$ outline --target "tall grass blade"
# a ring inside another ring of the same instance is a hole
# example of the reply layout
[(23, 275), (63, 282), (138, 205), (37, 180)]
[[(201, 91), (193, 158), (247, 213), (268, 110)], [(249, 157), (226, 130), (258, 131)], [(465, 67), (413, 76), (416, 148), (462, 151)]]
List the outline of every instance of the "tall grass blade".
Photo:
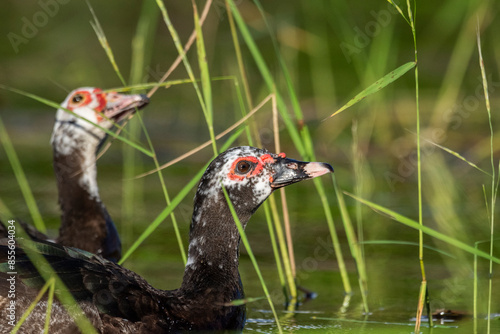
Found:
[[(122, 199), (120, 233), (122, 241), (127, 245), (133, 234), (133, 226), (136, 219), (135, 214), (137, 208), (144, 205), (143, 191), (144, 183), (140, 180), (131, 180), (141, 167), (142, 163), (141, 158), (133, 148), (127, 145), (123, 145), (122, 149), (123, 159), (122, 167), (123, 171), (122, 192)], [(144, 77), (144, 70), (150, 62), (152, 48), (160, 11), (154, 2), (145, 0), (142, 4), (136, 29), (131, 45), (132, 49), (132, 55), (130, 69), (130, 76), (129, 81), (130, 85), (140, 85)], [(133, 141), (137, 141), (141, 133), (141, 117), (140, 113), (136, 113), (137, 117), (128, 122), (128, 127), (129, 131), (128, 138)], [(135, 89), (131, 92), (138, 93)]]
[[(123, 174), (122, 189), (121, 224), (119, 225), (122, 242), (128, 245), (133, 237), (133, 226), (137, 220), (136, 213), (138, 208), (144, 207), (144, 193), (143, 189), (144, 185), (143, 180), (133, 180), (133, 178), (142, 167), (142, 158), (133, 148), (128, 145), (122, 145), (123, 162), (122, 165)], [(132, 50), (129, 83), (131, 85), (140, 85), (145, 76), (145, 70), (149, 65), (151, 60), (153, 43), (159, 18), (159, 10), (155, 3), (151, 1), (146, 1), (142, 3), (135, 34), (133, 37), (131, 45)], [(128, 122), (128, 138), (132, 141), (139, 141), (142, 128), (147, 135), (147, 131), (144, 126), (141, 113), (136, 112), (135, 117)], [(148, 141), (149, 147), (154, 154), (153, 158), (156, 162), (156, 153), (150, 141)], [(135, 94), (139, 92), (137, 88), (130, 91)], [(167, 192), (161, 179), (160, 182), (165, 192)], [(183, 249), (181, 246), (181, 255)], [(174, 230), (176, 225), (174, 222)]]
[[(385, 245), (404, 245), (419, 246), (419, 244), (420, 243), (397, 240), (366, 240), (362, 242), (362, 243), (366, 245), (370, 244)], [(442, 250), (438, 248), (427, 245), (424, 244), (424, 248), (431, 250), (439, 254), (452, 258), (456, 259), (456, 257), (452, 254), (448, 252)]]
[(422, 317), (423, 309), (426, 303), (425, 302), (427, 290), (427, 281), (423, 280), (420, 287), (418, 304), (416, 318), (416, 322), (415, 327), (420, 329)]
[(7, 206), (1, 198), (0, 199), (0, 220), (7, 220), (15, 216), (13, 214), (12, 212)]
[(198, 60), (200, 71), (203, 95), (204, 97), (205, 107), (204, 111), (205, 113), (205, 117), (209, 131), (210, 137), (212, 141), (212, 146), (215, 157), (218, 153), (214, 132), (213, 123), (213, 110), (212, 95), (211, 82), (204, 42), (203, 34), (200, 23), (200, 19), (198, 14), (197, 7), (193, 0), (193, 7), (195, 27), (196, 35)]
[(458, 240), (452, 238), (440, 232), (423, 225), (396, 212), (364, 199), (358, 197), (345, 191), (345, 194), (366, 205), (375, 211), (388, 217), (389, 218), (414, 229), (421, 231), (426, 234), (442, 241), (469, 253), (490, 260), (495, 263), (500, 264), (500, 258), (491, 255), (485, 252), (476, 249)]
[(0, 119), (0, 140), (5, 151), (18, 183), (35, 226), (40, 232), (46, 233), (46, 228), (37, 205), (27, 179), (8, 134), (1, 118)]
[(379, 91), (385, 87), (399, 78), (407, 72), (416, 66), (416, 62), (409, 62), (403, 65), (402, 65), (393, 71), (384, 76), (362, 91), (350, 100), (343, 106), (328, 117), (330, 118), (336, 115), (367, 97)]
[(272, 215), (274, 225), (281, 255), (285, 272), (285, 276), (289, 291), (290, 297), (287, 307), (289, 307), (291, 312), (295, 307), (297, 300), (297, 289), (295, 279), (292, 272), (292, 266), (291, 266), (289, 254), (287, 250), (287, 246), (286, 240), (281, 221), (278, 211), (275, 197), (272, 193), (268, 200)]
[[(482, 81), (486, 106), (488, 117), (488, 121), (490, 129), (490, 158), (492, 171), (491, 182), (491, 200), (490, 219), (491, 217), (490, 226), (490, 255), (493, 256), (494, 244), (494, 232), (496, 197), (496, 193), (495, 189), (498, 185), (495, 187), (495, 173), (494, 150), (494, 133), (492, 123), (491, 110), (489, 96), (488, 85), (482, 52), (479, 28), (479, 23), (478, 21), (476, 30), (477, 34), (477, 42), (479, 58), (479, 63), (481, 71)], [(489, 295), (488, 293), (487, 333), (489, 334), (491, 330), (491, 325), (492, 289), (493, 263), (490, 259), (489, 268)]]
[[(346, 234), (348, 238), (349, 245), (351, 249), (352, 254), (354, 249), (355, 258), (358, 269), (359, 284), (363, 301), (363, 305), (365, 309), (365, 314), (369, 313), (367, 297), (368, 291), (368, 276), (366, 272), (366, 266), (364, 252), (364, 245), (363, 216), (362, 214), (363, 208), (361, 203), (357, 202), (355, 210), (356, 214), (357, 234), (357, 239), (349, 215), (345, 206), (345, 202), (342, 194), (339, 190), (339, 185), (335, 182), (334, 185), (341, 211), (342, 219), (345, 225)], [(354, 121), (351, 129), (353, 141), (352, 148), (352, 156), (355, 182), (354, 186), (355, 194), (360, 197), (364, 197), (363, 190), (366, 178), (363, 172), (363, 166), (364, 162), (363, 155), (360, 149), (358, 126), (358, 122)]]
[(485, 174), (489, 176), (491, 176), (492, 175), (479, 167), (474, 163), (470, 161), (457, 152), (454, 151), (448, 148), (429, 140), (423, 139), (427, 142), (435, 146), (448, 153), (465, 162), (472, 167)]
[[(134, 84), (106, 89), (103, 91), (108, 92), (112, 91), (119, 92), (131, 92), (149, 89), (158, 87), (156, 88), (162, 87), (166, 89), (171, 87), (171, 86), (183, 84), (192, 83), (192, 79), (178, 79), (166, 81), (160, 84), (155, 82)], [(217, 77), (213, 80), (218, 79)]]
[(233, 0), (227, 0), (236, 23), (244, 40), (248, 47), (269, 91), (276, 94), (276, 98), (278, 109), (296, 149), (302, 157), (307, 157), (305, 148), (298, 131), (289, 114), (288, 114), (286, 105), (281, 95), (276, 89), (276, 86), (270, 71), (263, 58), (249, 30)]
[[(141, 85), (145, 75), (144, 71), (151, 62), (152, 52), (154, 45), (154, 38), (159, 18), (159, 10), (155, 3), (148, 1), (142, 3), (141, 11), (134, 36), (131, 43), (132, 51), (131, 65), (129, 81), (129, 85)], [(147, 89), (142, 87), (131, 89), (132, 92), (140, 89)]]
[[(230, 24), (231, 34), (233, 40), (233, 44), (235, 49), (236, 57), (241, 78), (244, 88), (247, 105), (249, 106), (249, 109), (253, 109), (253, 105), (252, 98), (246, 72), (243, 61), (242, 54), (240, 46), (232, 12), (229, 6), (229, 2), (226, 0), (225, 2), (229, 24)], [(255, 130), (254, 135), (257, 140), (258, 137), (257, 132)]]
[[(478, 333), (477, 332), (478, 326), (478, 272), (478, 262), (477, 255), (474, 255), (473, 282), (474, 280), (473, 291), (473, 322), (474, 334)], [(476, 251), (478, 248), (478, 242), (476, 242), (475, 245)]]
[(204, 114), (205, 116), (207, 113), (206, 105), (196, 80), (191, 66), (186, 56), (186, 52), (183, 48), (180, 39), (176, 30), (172, 24), (166, 8), (162, 0), (155, 0), (160, 10), (163, 19), (171, 35), (175, 45), (180, 57), (181, 57), (189, 77), (192, 81), (193, 86), (195, 90)]
[[(150, 97), (154, 94), (159, 87), (163, 85), (163, 83), (169, 76), (177, 67), (183, 59), (185, 55), (190, 48), (194, 42), (196, 38), (196, 30), (194, 30), (190, 36), (184, 48), (183, 53), (179, 54), (179, 55), (167, 71), (162, 77), (158, 83), (153, 84), (152, 89), (148, 92), (147, 96)], [(207, 16), (213, 0), (207, 0), (200, 19), (200, 25), (202, 26)], [(163, 4), (158, 4), (158, 6), (160, 9)]]
[(13, 328), (10, 333), (12, 334), (16, 334), (24, 323), (33, 310), (34, 310), (38, 303), (49, 288), (51, 286), (54, 284), (54, 279), (49, 279), (40, 290), (37, 295), (33, 301), (26, 310), (21, 316), (16, 324)]
[(364, 310), (365, 314), (369, 314), (369, 309), (367, 300), (368, 288), (368, 281), (365, 264), (360, 245), (358, 241), (344, 200), (343, 195), (337, 183), (335, 178), (332, 177), (335, 191), (337, 196), (340, 210), (344, 224), (346, 234), (351, 252), (351, 254), (356, 261), (356, 265), (358, 269), (359, 281), (360, 288), (362, 296)]
[(56, 281), (52, 280), (49, 285), (49, 289), (48, 296), (47, 304), (46, 319), (44, 329), (44, 334), (49, 334), (49, 328), (53, 302), (54, 298), (55, 282)]
[(437, 101), (434, 108), (432, 117), (430, 121), (430, 127), (437, 128), (446, 128), (452, 119), (443, 116), (443, 112), (453, 107), (460, 98), (461, 89), (469, 67), (464, 65), (472, 62), (472, 58), (474, 54), (474, 30), (477, 20), (484, 21), (491, 11), (489, 9), (489, 1), (481, 1), (479, 2), (471, 1), (469, 2), (462, 2), (466, 8), (463, 9), (465, 15), (461, 29), (457, 34), (457, 38), (454, 46), (450, 53), (451, 57), (447, 62), (446, 72), (440, 85)]
[(227, 192), (224, 186), (222, 187), (224, 194), (225, 198), (231, 212), (233, 218), (235, 222), (241, 238), (241, 240), (245, 247), (253, 265), (258, 277), (265, 295), (267, 299), (271, 309), (277, 325), (279, 333), (282, 333), (282, 329), (273, 303), (269, 292), (255, 257), (252, 251), (243, 227), (240, 221)]
[[(418, 191), (418, 214), (419, 224), (423, 227), (423, 212), (422, 189), (422, 173), (420, 127), (419, 89), (419, 85), (418, 66), (415, 66), (414, 74), (415, 78), (415, 93), (416, 115), (417, 147), (417, 173)], [(421, 269), (422, 279), (416, 318), (415, 333), (420, 332), (420, 322), (424, 303), (426, 304), (429, 312), (428, 317), (429, 326), (432, 327), (433, 316), (430, 313), (429, 296), (426, 295), (428, 291), (427, 286), (427, 282), (425, 270), (423, 250), (423, 231), (419, 229), (419, 260)], [(409, 21), (413, 38), (415, 59), (415, 65), (418, 65), (418, 55), (416, 31), (415, 25), (416, 5), (416, 1), (414, 0), (414, 9), (412, 12), (410, 0), (406, 0)]]
[(105, 35), (104, 31), (92, 7), (87, 0), (87, 4), (94, 20), (94, 22), (91, 21), (90, 23), (95, 32), (102, 47), (105, 51), (107, 56), (111, 63), (120, 80), (123, 85), (127, 85), (123, 77), (120, 72), (115, 60), (114, 55)]
[(261, 300), (266, 299), (265, 295), (260, 297), (254, 297), (237, 300), (234, 300), (229, 303), (228, 302), (228, 306), (236, 306), (245, 305), (249, 303), (255, 302)]
[(411, 24), (409, 20), (408, 20), (399, 6), (391, 0), (387, 0), (391, 5), (395, 7), (400, 14), (406, 21), (411, 27)]
[[(288, 261), (290, 268), (286, 268), (286, 273), (290, 276), (288, 280), (292, 285), (290, 287), (291, 295), (292, 299), (288, 306), (288, 311), (294, 310), (297, 300), (296, 273), (296, 268), (290, 222), (285, 188), (281, 188), (280, 190), (283, 218), (285, 230), (286, 244), (280, 244), (280, 249), (288, 249)], [(272, 98), (272, 102), (273, 128), (275, 148), (276, 153), (281, 152), (281, 149), (279, 133), (278, 114), (276, 103), (276, 98)], [(280, 223), (280, 219), (276, 219), (275, 222)]]
[(286, 282), (281, 259), (278, 245), (276, 242), (276, 237), (275, 233), (273, 229), (273, 221), (269, 204), (265, 201), (263, 205), (267, 224), (272, 247), (278, 273), (278, 276), (287, 305), (289, 302), (288, 294), (286, 288)]
[(299, 131), (306, 146), (305, 151), (306, 155), (302, 157), (306, 159), (311, 159), (311, 156), (307, 155), (307, 153), (310, 153), (312, 146), (307, 147), (307, 138), (309, 138), (308, 132), (308, 128), (305, 124), (303, 120), (303, 116), (300, 105), (299, 100), (293, 86), (292, 79), (285, 62), (276, 40), (274, 30), (273, 32), (270, 25), (268, 22), (267, 17), (261, 4), (259, 0), (253, 0), (260, 12), (262, 19), (265, 23), (268, 30), (270, 34), (269, 35), (273, 44), (276, 56), (278, 60), (284, 77), (287, 90), (296, 119), (296, 121), (299, 125)]
[(330, 209), (326, 193), (319, 178), (312, 179), (314, 180), (318, 194), (322, 203), (330, 235), (332, 239), (332, 243), (338, 264), (341, 277), (344, 289), (346, 295), (352, 295), (352, 288), (350, 284), (349, 278), (340, 243), (336, 230), (331, 209)]

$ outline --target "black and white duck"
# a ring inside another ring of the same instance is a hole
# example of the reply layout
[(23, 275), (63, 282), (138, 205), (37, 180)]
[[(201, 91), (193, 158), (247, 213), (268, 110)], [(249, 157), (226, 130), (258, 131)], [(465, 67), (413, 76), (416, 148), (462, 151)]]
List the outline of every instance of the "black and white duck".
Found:
[[(88, 87), (83, 87), (75, 90), (70, 93), (57, 111), (51, 142), (53, 149), (53, 163), (57, 182), (59, 203), (62, 213), (59, 234), (55, 242), (60, 244), (85, 250), (116, 262), (121, 256), (121, 242), (116, 228), (100, 198), (97, 183), (96, 153), (106, 137), (106, 132), (102, 129), (110, 129), (118, 122), (128, 117), (138, 109), (149, 103), (149, 99), (144, 95), (129, 95), (112, 92), (103, 92), (100, 88)], [(36, 240), (44, 240), (48, 238), (27, 224), (23, 224), (29, 235)], [(73, 111), (73, 115), (65, 110)]]
[[(236, 300), (245, 298), (238, 268), (240, 235), (223, 192), (225, 188), (242, 225), (246, 225), (252, 215), (274, 190), (304, 180), (313, 178), (334, 171), (329, 164), (317, 162), (302, 162), (287, 158), (284, 154), (274, 154), (262, 149), (244, 146), (230, 149), (220, 155), (211, 162), (201, 179), (194, 200), (194, 207), (190, 228), (188, 259), (181, 286), (177, 290), (165, 291), (154, 288), (141, 277), (133, 272), (93, 254), (49, 243), (31, 243), (30, 247), (45, 257), (71, 292), (90, 321), (100, 333), (175, 333), (189, 331), (241, 331), (245, 323), (245, 306), (232, 304)], [(44, 281), (19, 247), (16, 254), (17, 286), (16, 314), (21, 314), (34, 299)], [(77, 333), (78, 329), (72, 319), (60, 304), (54, 302), (49, 333)], [(39, 302), (20, 330), (26, 333), (34, 333), (33, 328), (43, 328), (47, 303)], [(8, 286), (5, 273), (0, 275), (0, 305), (5, 305)], [(6, 263), (0, 265), (1, 271), (7, 272), (8, 268)], [(6, 319), (5, 306), (0, 313), (0, 318)], [(5, 255), (8, 247), (2, 245), (0, 253)], [(4, 325), (1, 334), (11, 329)], [(6, 255), (2, 256), (1, 263), (6, 261)]]

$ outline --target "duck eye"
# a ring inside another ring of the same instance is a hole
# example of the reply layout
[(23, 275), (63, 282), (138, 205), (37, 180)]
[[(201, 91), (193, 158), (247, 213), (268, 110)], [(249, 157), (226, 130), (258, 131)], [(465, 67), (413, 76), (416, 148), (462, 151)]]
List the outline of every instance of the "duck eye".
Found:
[(83, 96), (80, 94), (75, 94), (77, 95), (73, 96), (72, 101), (72, 103), (76, 103), (75, 104), (79, 103), (83, 100)]
[(238, 163), (236, 166), (236, 172), (240, 174), (246, 174), (251, 170), (252, 166), (253, 165), (249, 162), (244, 160), (239, 162)]

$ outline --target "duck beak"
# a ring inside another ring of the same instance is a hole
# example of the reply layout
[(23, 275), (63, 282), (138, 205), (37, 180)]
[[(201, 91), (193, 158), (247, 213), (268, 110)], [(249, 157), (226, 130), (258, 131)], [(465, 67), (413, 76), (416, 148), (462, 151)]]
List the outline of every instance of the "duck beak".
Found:
[(319, 162), (304, 162), (286, 158), (282, 158), (280, 157), (274, 162), (273, 167), (275, 173), (270, 187), (277, 189), (303, 180), (310, 179), (329, 173), (333, 173), (334, 171), (333, 167), (327, 163)]
[(142, 108), (149, 103), (149, 99), (146, 95), (142, 94), (133, 94), (129, 95), (125, 94), (120, 94), (115, 92), (111, 92), (106, 94), (106, 99), (107, 103), (103, 113), (106, 118), (111, 119), (116, 122), (120, 121), (132, 114), (137, 110)]

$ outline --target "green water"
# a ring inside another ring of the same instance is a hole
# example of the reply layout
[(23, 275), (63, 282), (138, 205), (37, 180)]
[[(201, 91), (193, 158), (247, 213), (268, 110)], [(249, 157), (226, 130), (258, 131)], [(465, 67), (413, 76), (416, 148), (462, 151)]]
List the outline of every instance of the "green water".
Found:
[[(296, 257), (298, 284), (316, 293), (316, 298), (300, 304), (294, 312), (285, 311), (285, 301), (278, 278), (263, 212), (259, 210), (248, 224), (247, 233), (278, 312), (281, 324), (287, 332), (348, 333), (412, 333), (421, 277), (418, 259), (418, 248), (414, 245), (388, 244), (364, 244), (368, 276), (368, 295), (369, 315), (364, 313), (358, 286), (355, 264), (351, 257), (341, 222), (336, 214), (335, 220), (354, 294), (346, 298), (322, 209), (311, 183), (302, 182), (287, 189)], [(23, 111), (8, 114), (2, 111), (2, 116), (17, 150), (45, 222), (51, 229), (51, 233), (56, 233), (59, 212), (57, 204), (49, 141), (53, 118), (50, 112), (42, 113)], [(425, 252), (425, 262), (429, 285), (430, 301), (433, 309), (448, 309), (473, 314), (473, 257), (459, 253), (427, 237), (426, 245), (447, 250), (446, 256), (428, 248)], [(143, 179), (142, 200), (136, 209), (137, 220), (132, 223), (123, 223), (120, 218), (121, 196), (121, 171), (120, 144), (115, 144), (98, 163), (98, 175), (101, 194), (123, 237), (124, 248), (130, 245), (144, 228), (165, 206), (155, 176)], [(180, 285), (183, 269), (171, 222), (167, 219), (124, 265), (141, 274), (157, 288), (174, 289)], [(378, 215), (367, 213), (370, 218), (364, 222), (365, 240), (405, 240), (413, 242), (417, 241), (417, 232)], [(2, 151), (0, 158), (0, 197), (13, 212), (16, 218), (30, 219), (9, 165)], [(248, 319), (245, 332), (276, 332), (276, 325), (266, 300), (260, 300), (247, 305)], [(187, 160), (183, 166), (170, 168), (165, 174), (170, 192), (175, 194), (203, 163), (203, 157), (198, 156)], [(242, 250), (240, 270), (247, 297), (262, 297), (263, 291), (246, 252)], [(486, 333), (487, 261), (479, 261), (478, 329), (480, 333)], [(422, 333), (472, 333), (473, 321), (469, 315), (461, 320), (442, 324), (431, 329), (422, 326)], [(186, 244), (193, 191), (175, 212)], [(492, 333), (500, 332), (500, 319), (491, 321)], [(403, 212), (412, 206), (407, 200), (402, 200), (398, 209)], [(473, 209), (464, 205), (461, 212), (466, 217), (474, 214)], [(493, 313), (500, 311), (499, 299), (493, 297)], [(172, 153), (164, 152), (159, 154), (161, 161), (168, 161)], [(152, 138), (162, 151), (161, 133)], [(342, 178), (345, 171), (333, 162), (338, 177)], [(500, 280), (495, 276), (493, 280), (494, 296), (500, 284)], [(333, 187), (327, 181), (327, 190), (333, 194)], [(380, 193), (382, 199), (392, 194)], [(336, 212), (336, 204), (332, 201), (332, 209)]]
[[(377, 93), (333, 118), (322, 121), (364, 88), (402, 64), (414, 60), (413, 40), (407, 23), (384, 1), (285, 1), (262, 1), (268, 27), (253, 1), (235, 0), (291, 114), (295, 114), (272, 42), (275, 38), (312, 138), (317, 159), (333, 164), (339, 187), (418, 221), (415, 89), (412, 71)], [(494, 166), (500, 157), (498, 124), (500, 49), (498, 41), (500, 1), (475, 0), (418, 1), (416, 30), (418, 48), (422, 137), (447, 147), (478, 166), (482, 171), (423, 141), (422, 166), (423, 224), (468, 245), (490, 239), (489, 210), (491, 190), (490, 133), (478, 60), (475, 24), (479, 22), (492, 109)], [(295, 312), (286, 312), (263, 210), (259, 210), (248, 224), (247, 233), (286, 333), (412, 333), (422, 275), (418, 255), (418, 233), (345, 197), (347, 209), (360, 239), (366, 242), (363, 247), (367, 269), (369, 314), (364, 314), (355, 265), (348, 245), (331, 180), (323, 178), (353, 292), (347, 301), (323, 210), (312, 182), (304, 182), (286, 188), (299, 285), (316, 293), (318, 297), (300, 305)], [(68, 91), (81, 86), (117, 87), (122, 86), (89, 24), (91, 17), (85, 2), (50, 0), (22, 3), (13, 0), (4, 2), (0, 11), (0, 83), (61, 102)], [(54, 119), (54, 110), (24, 97), (0, 89), (0, 114), (16, 149), (44, 221), (53, 235), (57, 234), (59, 211), (49, 141)], [(142, 115), (161, 164), (169, 161), (210, 139), (193, 86), (186, 84), (158, 90)], [(119, 229), (126, 250), (166, 206), (157, 175), (130, 181), (135, 186), (131, 219), (124, 219), (122, 145), (117, 141), (98, 163), (98, 182), (102, 198)], [(447, 309), (471, 315), (474, 307), (474, 257), (432, 237), (424, 236), (424, 260), (432, 309)], [(174, 289), (181, 284), (183, 266), (171, 222), (168, 218), (124, 264), (161, 289)], [(92, 3), (123, 75), (127, 81), (131, 60), (131, 45), (143, 2), (123, 0), (121, 7), (112, 2)], [(210, 76), (240, 76), (224, 1), (215, 0), (203, 30)], [(178, 55), (167, 28), (160, 19), (150, 50), (146, 50), (143, 82), (158, 81)], [(215, 133), (223, 131), (242, 116), (234, 82), (219, 80), (212, 83)], [(0, 147), (0, 199), (16, 218), (32, 222), (21, 193), (4, 152)], [(172, 198), (212, 156), (209, 148), (162, 172)], [(245, 332), (273, 332), (277, 328), (266, 300), (248, 304), (248, 321)], [(193, 11), (191, 2), (164, 1), (183, 44), (193, 29)], [(478, 259), (477, 333), (486, 333), (489, 262)], [(251, 53), (239, 35), (254, 107), (269, 93)], [(264, 294), (246, 252), (242, 250), (240, 270), (247, 297), (260, 297)], [(271, 104), (266, 105), (254, 117), (263, 146), (274, 151)], [(430, 329), (422, 326), (422, 333), (473, 333), (474, 321), (470, 316)], [(193, 190), (175, 211), (185, 247), (194, 194)], [(500, 281), (495, 264), (492, 279), (492, 314), (500, 313)], [(291, 158), (300, 158), (280, 118), (281, 149)], [(137, 173), (154, 169), (152, 160), (139, 155)], [(187, 55), (197, 77), (199, 74), (195, 47)], [(188, 76), (181, 64), (169, 79), (184, 79)], [(500, 333), (499, 317), (491, 321), (491, 333)], [(25, 39), (19, 45), (10, 41), (11, 32)], [(489, 242), (482, 242), (478, 248), (489, 253)], [(500, 251), (497, 240), (492, 252), (497, 258)], [(496, 218), (494, 237), (498, 238), (499, 226)], [(406, 16), (405, 1), (399, 2)], [(248, 144), (241, 138), (237, 144)]]
[[(283, 326), (288, 332), (349, 333), (412, 333), (421, 277), (416, 245), (368, 244), (364, 245), (368, 275), (368, 292), (369, 315), (364, 314), (358, 286), (355, 265), (351, 258), (340, 220), (335, 219), (354, 294), (346, 299), (327, 227), (317, 198), (311, 185), (304, 182), (287, 189), (296, 257), (298, 284), (317, 294), (316, 298), (299, 305), (295, 312), (287, 312), (275, 265), (263, 212), (259, 210), (251, 220), (247, 228), (248, 237), (263, 273)], [(4, 117), (42, 214), (52, 233), (56, 233), (59, 212), (56, 201), (56, 192), (51, 163), (49, 142), (52, 120), (50, 113), (40, 114), (25, 111)], [(473, 314), (473, 287), (472, 256), (466, 256), (467, 262), (461, 263), (454, 254), (442, 255), (432, 250), (426, 250), (425, 261), (428, 278), (432, 309), (444, 308)], [(120, 230), (125, 249), (164, 206), (160, 190), (154, 177), (145, 178), (144, 182), (142, 207), (136, 208), (138, 219), (133, 225), (123, 225), (120, 220), (121, 172), (119, 144), (114, 144), (112, 148), (98, 164), (99, 184), (102, 196)], [(138, 272), (156, 287), (164, 289), (173, 289), (179, 286), (182, 278), (183, 266), (170, 221), (166, 220), (125, 264), (129, 268)], [(17, 217), (30, 221), (25, 205), (3, 152), (0, 156), (0, 197)], [(365, 222), (365, 238), (400, 240), (416, 241), (418, 233), (373, 214), (372, 220)], [(261, 300), (248, 304), (248, 321), (245, 331), (269, 333), (277, 329), (267, 301)], [(262, 297), (263, 293), (256, 274), (245, 251), (241, 251), (240, 270), (247, 297)], [(192, 159), (181, 168), (174, 167), (166, 173), (168, 186), (174, 194), (202, 163)], [(472, 333), (473, 321), (469, 315), (462, 320), (447, 323), (431, 329), (422, 326), (422, 333)], [(485, 333), (487, 271), (486, 261), (480, 261), (479, 333)], [(193, 192), (191, 193), (176, 211), (185, 244)], [(500, 331), (500, 319), (492, 320), (493, 333)], [(493, 313), (500, 310), (499, 299), (493, 297)], [(494, 276), (493, 287), (498, 289), (500, 280)], [(468, 216), (468, 207), (463, 207), (463, 215)], [(336, 169), (337, 177), (341, 177), (343, 170)], [(426, 244), (436, 246), (434, 241), (427, 239)], [(30, 128), (31, 124), (39, 124), (37, 128)], [(24, 136), (27, 126), (31, 130)], [(159, 156), (164, 161), (167, 157)]]

